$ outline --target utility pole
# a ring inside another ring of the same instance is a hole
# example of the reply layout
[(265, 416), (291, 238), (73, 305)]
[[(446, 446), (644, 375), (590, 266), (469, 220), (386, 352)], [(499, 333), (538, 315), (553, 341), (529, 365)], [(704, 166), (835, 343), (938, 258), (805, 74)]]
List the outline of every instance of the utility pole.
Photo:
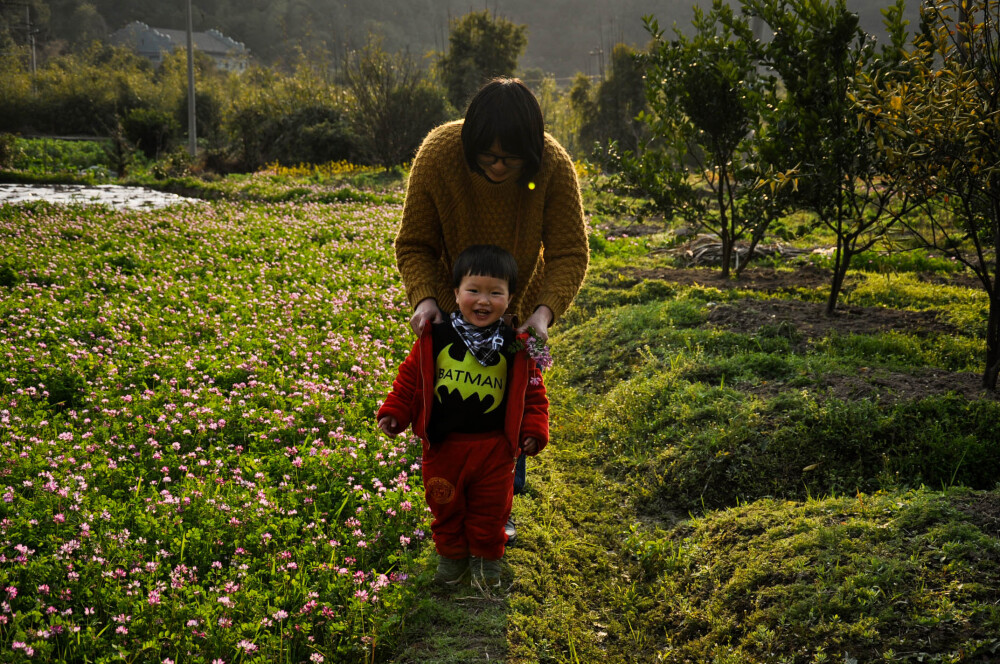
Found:
[(588, 53), (592, 57), (596, 56), (598, 60), (598, 65), (599, 77), (602, 83), (605, 81), (605, 71), (604, 52), (603, 45), (600, 45)]
[(196, 157), (197, 149), (196, 120), (195, 86), (194, 75), (193, 30), (193, 24), (191, 0), (187, 0), (187, 33), (186, 37), (187, 45), (188, 100), (188, 118), (189, 152), (192, 158)]
[(26, 33), (31, 45), (31, 66), (32, 79), (33, 81), (36, 73), (35, 37), (32, 29), (30, 15), (30, 5), (26, 5)]

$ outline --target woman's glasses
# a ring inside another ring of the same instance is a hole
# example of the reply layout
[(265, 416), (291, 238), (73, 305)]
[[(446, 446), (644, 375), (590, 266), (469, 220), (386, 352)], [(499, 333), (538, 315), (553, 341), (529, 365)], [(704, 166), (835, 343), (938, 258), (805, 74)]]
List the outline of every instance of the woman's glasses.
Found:
[(480, 167), (485, 168), (492, 166), (500, 161), (505, 167), (514, 170), (522, 168), (525, 162), (525, 158), (514, 156), (501, 156), (488, 152), (481, 152), (477, 154), (477, 162)]

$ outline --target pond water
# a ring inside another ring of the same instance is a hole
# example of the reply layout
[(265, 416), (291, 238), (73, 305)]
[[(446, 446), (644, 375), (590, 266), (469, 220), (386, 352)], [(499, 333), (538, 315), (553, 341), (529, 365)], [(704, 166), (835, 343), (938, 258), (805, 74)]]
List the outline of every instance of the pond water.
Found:
[(87, 185), (65, 184), (46, 185), (0, 184), (0, 205), (8, 203), (14, 204), (35, 201), (45, 201), (58, 204), (102, 204), (121, 209), (154, 209), (182, 203), (200, 203), (200, 200), (140, 187), (130, 187), (115, 185)]

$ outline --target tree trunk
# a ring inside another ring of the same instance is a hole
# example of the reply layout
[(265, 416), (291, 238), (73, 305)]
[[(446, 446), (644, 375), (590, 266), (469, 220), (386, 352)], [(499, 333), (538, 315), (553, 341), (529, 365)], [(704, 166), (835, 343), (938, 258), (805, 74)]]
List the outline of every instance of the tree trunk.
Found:
[(735, 238), (731, 222), (732, 208), (726, 205), (725, 183), (728, 177), (728, 173), (724, 161), (719, 169), (719, 184), (716, 195), (719, 212), (720, 236), (722, 257), (722, 279), (728, 279), (730, 275)]
[(750, 263), (755, 254), (756, 248), (759, 242), (760, 238), (757, 234), (753, 234), (750, 241), (745, 260), (736, 266), (736, 277), (739, 278)]
[[(997, 279), (1000, 275), (1000, 265), (994, 267), (993, 279), (989, 278), (989, 268), (984, 266), (989, 305), (988, 323), (986, 333), (986, 361), (983, 382), (985, 388), (993, 391), (997, 389), (998, 374), (1000, 374), (1000, 284)], [(1000, 222), (1000, 204), (994, 199), (993, 204), (993, 232), (994, 256), (1000, 256)]]
[(850, 264), (851, 254), (845, 243), (842, 243), (838, 238), (838, 246), (836, 251), (833, 276), (832, 276), (830, 293), (828, 298), (825, 313), (828, 317), (834, 314), (841, 290)]
[(987, 331), (986, 332), (986, 364), (983, 379), (983, 386), (987, 389), (996, 391), (998, 376), (1000, 372), (1000, 296), (999, 298), (995, 280), (990, 295), (990, 300)]

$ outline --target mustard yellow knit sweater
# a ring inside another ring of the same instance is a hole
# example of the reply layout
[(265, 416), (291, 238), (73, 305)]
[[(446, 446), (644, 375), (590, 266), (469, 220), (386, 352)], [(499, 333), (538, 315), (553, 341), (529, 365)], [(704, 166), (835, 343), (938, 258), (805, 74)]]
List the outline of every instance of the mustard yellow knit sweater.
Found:
[(408, 182), (402, 221), (395, 243), (396, 259), (411, 307), (429, 297), (436, 299), (439, 307), (447, 313), (457, 309), (451, 279), (452, 262), (462, 250), (473, 244), (495, 244), (509, 251), (518, 263), (518, 283), (508, 313), (516, 313), (522, 322), (541, 304), (547, 305), (557, 318), (565, 312), (583, 282), (590, 254), (580, 192), (572, 160), (556, 140), (546, 133), (541, 167), (531, 189), (517, 183), (515, 177), (498, 184), (469, 169), (464, 157), (461, 138), (462, 120), (441, 125), (428, 134), (414, 159)]

